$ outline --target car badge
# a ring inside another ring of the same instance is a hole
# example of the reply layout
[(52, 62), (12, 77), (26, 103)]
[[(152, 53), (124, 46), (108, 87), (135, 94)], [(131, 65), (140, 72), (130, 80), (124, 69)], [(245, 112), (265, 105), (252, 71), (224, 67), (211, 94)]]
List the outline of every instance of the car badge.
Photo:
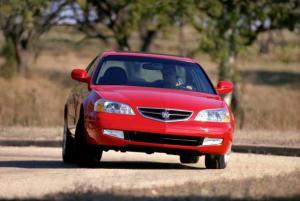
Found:
[(168, 111), (164, 111), (161, 113), (162, 117), (166, 120), (169, 119), (170, 115)]

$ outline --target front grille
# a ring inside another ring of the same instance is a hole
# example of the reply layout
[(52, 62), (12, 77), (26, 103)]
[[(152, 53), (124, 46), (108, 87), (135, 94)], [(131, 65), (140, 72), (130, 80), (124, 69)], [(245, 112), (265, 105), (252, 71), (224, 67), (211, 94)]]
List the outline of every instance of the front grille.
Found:
[(155, 108), (149, 108), (139, 107), (138, 109), (139, 111), (144, 117), (155, 120), (167, 122), (182, 121), (189, 119), (192, 116), (192, 112), (190, 111), (179, 110), (173, 109)]
[(154, 133), (141, 132), (129, 131), (125, 131), (124, 134), (125, 139), (128, 140), (133, 141), (150, 143), (165, 144), (175, 145), (190, 146), (198, 146), (202, 145), (204, 139), (205, 138), (201, 137), (179, 136), (175, 135), (158, 134)]

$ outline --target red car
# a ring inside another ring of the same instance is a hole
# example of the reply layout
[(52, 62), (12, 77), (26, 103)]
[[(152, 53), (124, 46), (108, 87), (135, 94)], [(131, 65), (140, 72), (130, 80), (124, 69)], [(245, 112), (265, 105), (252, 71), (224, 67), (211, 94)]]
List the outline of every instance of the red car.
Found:
[(73, 162), (81, 164), (97, 164), (100, 160), (103, 151), (114, 150), (123, 152), (134, 151), (149, 153), (160, 152), (179, 155), (181, 163), (197, 163), (200, 156), (205, 155), (205, 164), (207, 168), (220, 169), (226, 167), (231, 149), (234, 129), (234, 118), (230, 109), (220, 95), (229, 93), (233, 90), (233, 86), (230, 82), (220, 81), (215, 89), (202, 67), (195, 60), (187, 58), (167, 55), (108, 51), (95, 58), (86, 69), (74, 69), (71, 74), (72, 79), (79, 81), (68, 98), (65, 108), (64, 116), (63, 161), (68, 163)]

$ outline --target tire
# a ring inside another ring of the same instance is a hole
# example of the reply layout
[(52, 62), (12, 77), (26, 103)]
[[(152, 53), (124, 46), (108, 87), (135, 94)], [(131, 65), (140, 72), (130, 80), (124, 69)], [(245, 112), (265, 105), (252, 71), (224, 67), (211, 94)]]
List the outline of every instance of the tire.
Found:
[(62, 150), (62, 154), (63, 162), (66, 163), (74, 163), (75, 161), (76, 155), (75, 157), (74, 143), (74, 139), (71, 134), (67, 126), (66, 121), (64, 124), (63, 139)]
[(226, 159), (227, 155), (212, 155), (210, 154), (205, 156), (205, 165), (207, 169), (225, 169), (227, 165), (228, 161), (228, 159)]
[(100, 162), (100, 161), (102, 154), (102, 150), (95, 146), (91, 145), (88, 144), (86, 140), (84, 123), (83, 114), (81, 111), (80, 117), (77, 124), (75, 134), (75, 147), (76, 157), (76, 161), (78, 165), (88, 167), (92, 167), (97, 166)]
[(189, 164), (190, 162), (190, 164), (193, 163), (197, 163), (199, 160), (200, 156), (194, 155), (180, 155), (180, 162), (183, 163)]

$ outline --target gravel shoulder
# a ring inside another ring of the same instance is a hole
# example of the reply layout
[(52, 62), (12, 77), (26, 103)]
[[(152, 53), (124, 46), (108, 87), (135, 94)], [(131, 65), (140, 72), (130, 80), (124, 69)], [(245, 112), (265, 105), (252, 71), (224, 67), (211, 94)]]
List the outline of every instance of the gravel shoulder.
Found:
[[(238, 180), (227, 180), (218, 182), (194, 183), (189, 183), (182, 185), (170, 187), (151, 188), (128, 190), (117, 189), (115, 188), (105, 192), (97, 187), (89, 186), (82, 186), (78, 189), (71, 192), (62, 192), (49, 194), (40, 198), (31, 197), (27, 198), (19, 198), (15, 200), (26, 201), (32, 200), (41, 201), (67, 201), (71, 200), (94, 201), (102, 200), (111, 201), (146, 201), (190, 201), (194, 200), (209, 201), (237, 201), (262, 200), (275, 201), (298, 201), (300, 198), (299, 188), (300, 184), (299, 178), (300, 174), (299, 170), (288, 174), (283, 174), (276, 177), (270, 176), (266, 176), (260, 179), (254, 178)], [(3, 200), (10, 201), (15, 199), (1, 199)]]
[(91, 201), (96, 200), (125, 200), (123, 201), (132, 200), (138, 201), (147, 200), (158, 201), (169, 200), (180, 201), (203, 200), (212, 200), (216, 201), (223, 200), (271, 200), (293, 200), (298, 201), (300, 198), (300, 171), (296, 171), (286, 174), (282, 174), (278, 176), (267, 176), (260, 178), (250, 178), (238, 180), (226, 180), (215, 182), (193, 183), (188, 183), (181, 185), (169, 187), (160, 187), (140, 189), (128, 190), (112, 189), (108, 192), (104, 192), (99, 189), (94, 187), (67, 193), (58, 193), (48, 195), (42, 199), (57, 200), (87, 200)]

